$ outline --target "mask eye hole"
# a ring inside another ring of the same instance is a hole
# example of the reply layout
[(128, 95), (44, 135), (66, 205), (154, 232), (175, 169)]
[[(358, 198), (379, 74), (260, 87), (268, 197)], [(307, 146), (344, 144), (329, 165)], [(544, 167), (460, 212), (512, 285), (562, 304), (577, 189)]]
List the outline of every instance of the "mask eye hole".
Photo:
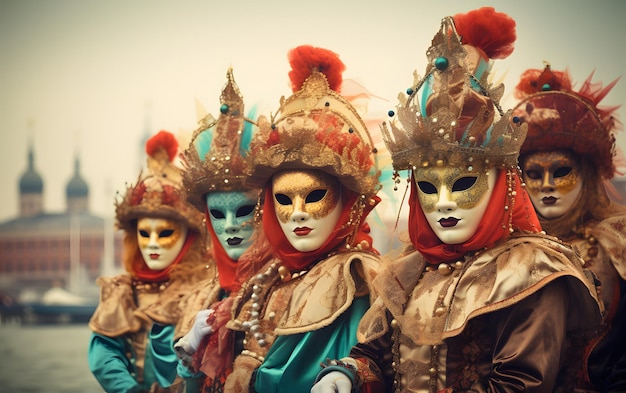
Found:
[(210, 213), (213, 218), (216, 219), (223, 219), (225, 218), (225, 214), (220, 210), (216, 209), (210, 209)]
[(236, 212), (236, 217), (242, 217), (250, 215), (254, 210), (255, 206), (256, 205), (243, 205), (245, 206), (241, 206)]
[(432, 194), (437, 194), (437, 189), (432, 183), (424, 181), (418, 181), (417, 184), (420, 190), (425, 194), (431, 195)]
[(285, 206), (287, 205), (291, 205), (292, 203), (291, 199), (286, 195), (284, 194), (278, 193), (274, 195), (275, 200), (281, 205)]
[(305, 203), (313, 203), (318, 202), (324, 198), (327, 193), (327, 190), (323, 189), (316, 189), (318, 190), (314, 190), (308, 194), (305, 200)]
[(540, 171), (536, 170), (527, 170), (526, 172), (525, 170), (525, 175), (529, 178), (534, 180), (538, 180), (542, 178), (541, 173)]
[(572, 170), (572, 167), (558, 167), (554, 172), (554, 173), (553, 177), (556, 178), (564, 177), (568, 175)]
[(470, 176), (466, 176), (459, 179), (455, 181), (452, 188), (452, 192), (459, 191), (464, 191), (470, 189), (476, 182), (477, 181), (477, 177)]
[(140, 236), (145, 238), (149, 238), (150, 236), (148, 232), (144, 230), (140, 230), (138, 231), (140, 235)]
[(170, 229), (165, 229), (167, 230), (164, 230), (159, 233), (159, 237), (162, 238), (171, 236), (174, 232), (174, 231)]

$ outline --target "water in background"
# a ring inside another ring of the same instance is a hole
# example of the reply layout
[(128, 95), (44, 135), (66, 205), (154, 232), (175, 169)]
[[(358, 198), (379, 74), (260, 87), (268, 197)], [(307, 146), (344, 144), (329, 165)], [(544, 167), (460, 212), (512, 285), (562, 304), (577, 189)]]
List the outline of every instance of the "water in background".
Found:
[(91, 332), (87, 325), (79, 324), (33, 326), (15, 324), (0, 324), (0, 392), (38, 393), (95, 393), (103, 391), (91, 373), (87, 363), (87, 349)]

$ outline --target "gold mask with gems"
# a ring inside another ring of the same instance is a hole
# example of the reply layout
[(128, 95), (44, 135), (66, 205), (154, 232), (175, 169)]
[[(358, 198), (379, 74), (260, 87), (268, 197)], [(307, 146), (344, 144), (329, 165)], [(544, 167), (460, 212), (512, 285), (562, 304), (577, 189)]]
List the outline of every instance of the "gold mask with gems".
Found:
[(579, 198), (582, 191), (583, 182), (578, 163), (573, 153), (566, 150), (559, 150), (548, 152), (537, 152), (528, 154), (523, 157), (522, 164), (523, 175), (529, 195), (538, 213), (545, 218), (554, 218), (563, 216), (573, 207)]
[(461, 209), (472, 209), (481, 202), (489, 190), (489, 173), (478, 173), (455, 167), (446, 167), (442, 168), (418, 168), (413, 171), (415, 181), (418, 187), (418, 193), (421, 205), (425, 213), (433, 212), (436, 208), (437, 203), (442, 197), (453, 202)]
[(289, 170), (280, 172), (273, 177), (273, 189), (275, 209), (277, 216), (281, 222), (286, 223), (296, 210), (308, 213), (315, 219), (319, 219), (325, 217), (336, 207), (339, 197), (339, 182), (331, 176), (323, 172), (315, 170)]
[(497, 171), (494, 167), (486, 172), (475, 173), (454, 167), (445, 166), (436, 168), (416, 169), (414, 173), (415, 181), (418, 187), (418, 196), (425, 217), (433, 231), (442, 242), (448, 244), (460, 244), (471, 238), (477, 230), (483, 216), (487, 208), (496, 182)]
[(322, 246), (333, 232), (341, 215), (343, 206), (341, 202), (340, 183), (336, 178), (324, 172), (317, 170), (287, 170), (277, 173), (272, 180), (272, 186), (275, 212), (282, 230), (289, 243), (298, 251), (306, 252), (315, 250)]

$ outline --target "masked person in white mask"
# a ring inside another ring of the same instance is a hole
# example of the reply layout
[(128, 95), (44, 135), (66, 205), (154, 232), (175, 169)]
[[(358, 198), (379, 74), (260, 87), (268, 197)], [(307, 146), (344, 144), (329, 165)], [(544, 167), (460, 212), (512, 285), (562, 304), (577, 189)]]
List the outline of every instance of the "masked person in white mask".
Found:
[(594, 327), (600, 319), (600, 310), (593, 285), (583, 273), (579, 260), (573, 250), (556, 239), (543, 234), (531, 203), (518, 177), (517, 156), (527, 128), (501, 110), (496, 100), (502, 93), (501, 86), (494, 88), (488, 84), (489, 58), (502, 58), (511, 53), (515, 35), (515, 22), (506, 14), (485, 7), (468, 13), (444, 18), (428, 52), (428, 67), (423, 79), (417, 77), (400, 102), (390, 121), (383, 126), (383, 137), (391, 154), (395, 171), (408, 170), (410, 186), (408, 228), (410, 243), (399, 255), (387, 256), (372, 286), (378, 297), (361, 321), (358, 332), (359, 342), (347, 357), (326, 362), (311, 391), (315, 393), (384, 392), (552, 392), (557, 387), (568, 335)]
[(100, 277), (97, 282), (101, 289), (100, 302), (89, 324), (93, 332), (89, 345), (88, 358), (90, 369), (105, 391), (110, 392), (148, 391), (153, 392), (182, 392), (184, 382), (177, 374), (177, 357), (172, 346), (174, 330), (180, 316), (179, 303), (183, 295), (189, 291), (195, 283), (214, 275), (214, 267), (208, 263), (201, 214), (179, 196), (181, 184), (181, 169), (174, 164), (178, 151), (178, 142), (171, 133), (162, 130), (147, 141), (146, 148), (148, 155), (148, 170), (141, 174), (137, 183), (128, 188), (122, 200), (116, 202), (117, 225), (124, 231), (124, 266), (127, 273), (114, 277)]
[(361, 115), (340, 93), (344, 66), (337, 54), (326, 49), (303, 45), (289, 52), (293, 95), (282, 99), (277, 118), (262, 126), (251, 144), (250, 171), (247, 184), (263, 188), (262, 201), (262, 225), (274, 257), (244, 284), (233, 306), (233, 317), (227, 325), (241, 339), (231, 374), (227, 378), (225, 388), (227, 392), (291, 393), (309, 391), (317, 373), (316, 367), (328, 357), (345, 356), (356, 342), (356, 326), (370, 303), (369, 283), (378, 267), (379, 256), (373, 246), (367, 222), (368, 215), (380, 200), (376, 195), (379, 189), (379, 174), (376, 163), (376, 151)]

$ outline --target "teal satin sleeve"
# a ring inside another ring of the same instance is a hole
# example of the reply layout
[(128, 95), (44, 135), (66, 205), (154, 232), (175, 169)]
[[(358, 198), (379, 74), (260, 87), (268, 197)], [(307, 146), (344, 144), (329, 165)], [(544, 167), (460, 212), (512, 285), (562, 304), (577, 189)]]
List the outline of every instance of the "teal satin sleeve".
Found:
[(133, 392), (141, 391), (141, 387), (136, 381), (134, 377), (134, 370), (126, 355), (125, 340), (121, 337), (107, 337), (96, 333), (92, 333), (88, 349), (88, 363), (91, 371), (102, 387), (104, 391), (112, 393)]
[(201, 372), (193, 373), (184, 365), (180, 359), (178, 360), (177, 371), (178, 375), (185, 380), (185, 392), (190, 393), (195, 393), (200, 392), (205, 378), (205, 375)]
[(369, 296), (354, 299), (353, 304), (332, 324), (316, 331), (294, 335), (277, 337), (266, 356), (263, 364), (258, 368), (255, 383), (255, 391), (266, 393), (309, 393), (317, 375), (321, 369), (319, 364), (327, 358), (339, 359), (349, 355), (351, 349), (357, 342), (356, 334), (359, 321), (369, 306)]
[(173, 348), (174, 329), (174, 325), (164, 325), (154, 324), (149, 335), (149, 352), (147, 349), (145, 363), (144, 378), (149, 386), (152, 382), (156, 382), (162, 387), (169, 387), (174, 381), (177, 375), (178, 358)]

